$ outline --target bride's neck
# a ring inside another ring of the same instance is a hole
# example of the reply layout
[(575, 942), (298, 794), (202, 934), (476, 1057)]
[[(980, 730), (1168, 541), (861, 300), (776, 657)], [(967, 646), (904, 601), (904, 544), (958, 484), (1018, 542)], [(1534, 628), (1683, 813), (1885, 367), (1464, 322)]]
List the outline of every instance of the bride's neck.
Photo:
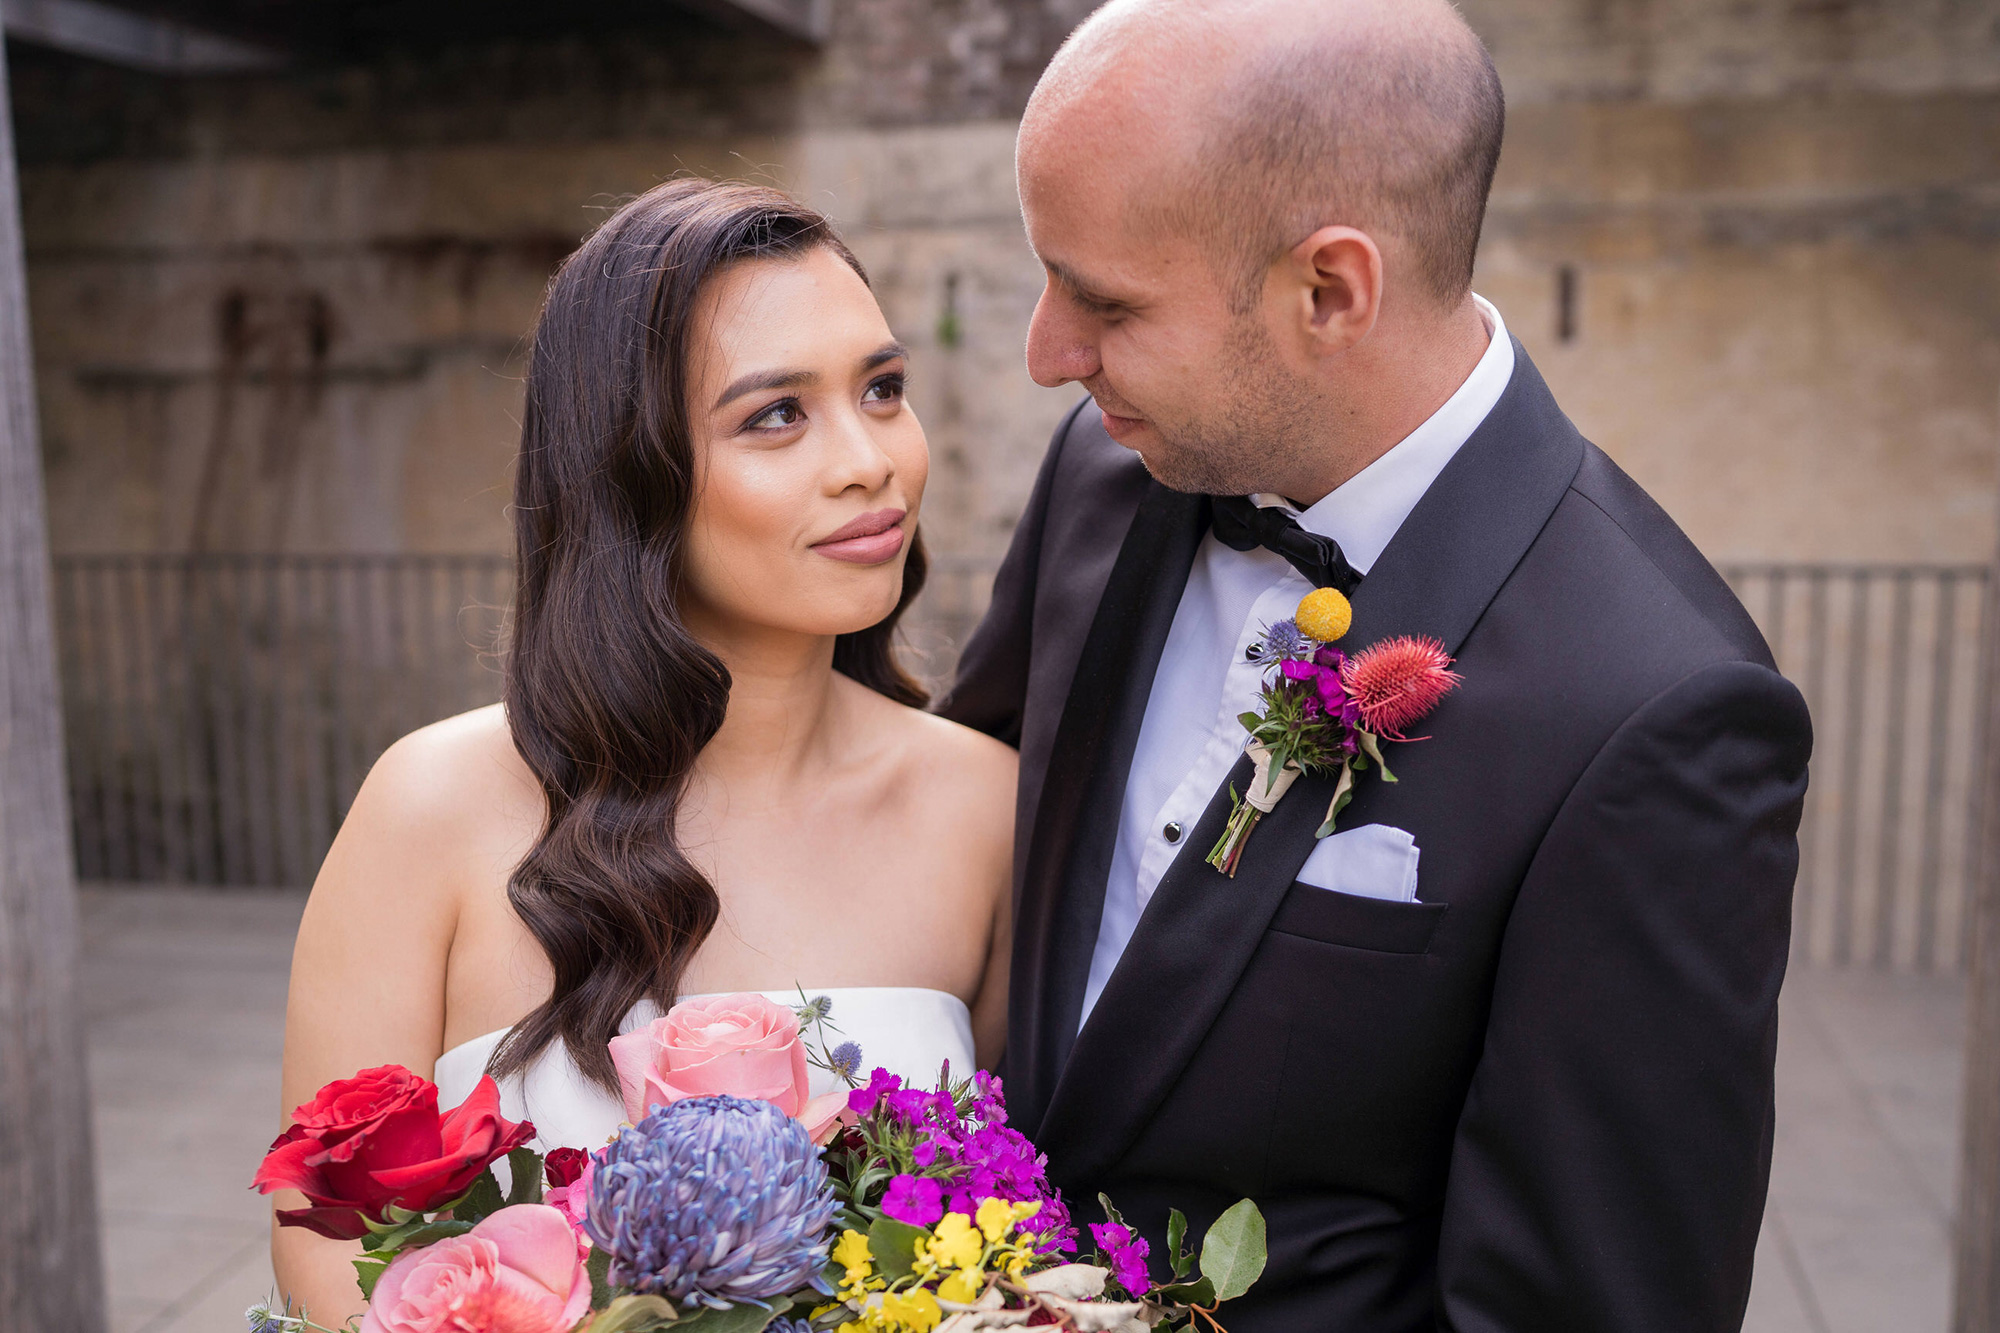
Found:
[(726, 720), (702, 752), (697, 766), (700, 775), (738, 792), (776, 782), (782, 784), (817, 767), (828, 750), (836, 698), (833, 668), (834, 639), (753, 628), (703, 626), (696, 633), (722, 660), (732, 676)]

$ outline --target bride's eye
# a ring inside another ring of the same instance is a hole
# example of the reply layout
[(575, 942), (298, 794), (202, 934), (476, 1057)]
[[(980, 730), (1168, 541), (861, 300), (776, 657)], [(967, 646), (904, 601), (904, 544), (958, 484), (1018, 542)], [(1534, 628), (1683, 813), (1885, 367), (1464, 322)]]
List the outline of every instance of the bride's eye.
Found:
[(781, 430), (801, 423), (804, 419), (803, 406), (795, 399), (785, 399), (771, 405), (747, 422), (744, 429)]
[(868, 385), (863, 396), (863, 403), (893, 403), (901, 400), (905, 392), (905, 377), (901, 372), (880, 377)]

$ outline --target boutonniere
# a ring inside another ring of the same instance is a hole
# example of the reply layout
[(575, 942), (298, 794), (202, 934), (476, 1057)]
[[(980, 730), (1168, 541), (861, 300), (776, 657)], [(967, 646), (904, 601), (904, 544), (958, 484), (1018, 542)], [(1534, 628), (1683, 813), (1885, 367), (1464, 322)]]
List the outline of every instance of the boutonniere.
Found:
[(1383, 743), (1409, 740), (1404, 730), (1425, 716), (1460, 680), (1442, 643), (1430, 638), (1400, 637), (1378, 643), (1350, 657), (1332, 646), (1350, 627), (1353, 609), (1339, 590), (1321, 587), (1303, 598), (1294, 617), (1266, 628), (1259, 657), (1269, 667), (1257, 710), (1238, 715), (1250, 736), (1247, 750), (1256, 768), (1247, 793), (1240, 796), (1231, 785), (1232, 815), (1206, 862), (1233, 879), (1249, 834), (1303, 774), (1339, 775), (1336, 789), (1316, 838), (1331, 836), (1342, 808), (1352, 799), (1356, 777), (1373, 767), (1385, 782), (1396, 782), (1383, 757)]

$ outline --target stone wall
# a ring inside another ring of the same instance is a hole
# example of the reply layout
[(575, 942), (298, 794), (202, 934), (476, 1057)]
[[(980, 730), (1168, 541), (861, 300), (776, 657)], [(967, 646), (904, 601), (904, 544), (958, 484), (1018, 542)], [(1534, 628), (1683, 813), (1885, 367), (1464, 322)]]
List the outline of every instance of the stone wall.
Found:
[[(834, 214), (870, 267), (893, 326), (916, 349), (913, 394), (938, 456), (926, 525), (933, 547), (981, 563), (1002, 550), (1050, 426), (1075, 394), (1033, 387), (1018, 356), (1039, 273), (1021, 237), (1011, 184), (1011, 125), (1038, 69), (1085, 5), (1027, 0), (836, 0), (836, 36), (820, 54), (693, 24), (628, 39), (439, 48), (307, 69), (281, 78), (170, 83), (28, 54), (15, 59), (35, 327), (54, 529), (60, 549), (501, 550), (522, 341), (551, 266), (615, 200), (683, 169), (770, 179)], [(1499, 304), (1581, 426), (1637, 475), (1716, 559), (1985, 560), (1994, 545), (2000, 339), (2000, 0), (1466, 0), (1510, 90), (1510, 130), (1477, 284)]]

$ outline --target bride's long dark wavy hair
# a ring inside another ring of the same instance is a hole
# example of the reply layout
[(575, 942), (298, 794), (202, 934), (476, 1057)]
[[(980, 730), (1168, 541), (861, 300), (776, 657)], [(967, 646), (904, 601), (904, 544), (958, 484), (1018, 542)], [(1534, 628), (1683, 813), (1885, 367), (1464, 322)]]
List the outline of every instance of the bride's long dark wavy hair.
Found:
[[(672, 1004), (686, 968), (718, 918), (718, 894), (676, 841), (676, 816), (696, 759), (724, 721), (731, 681), (723, 662), (688, 633), (681, 615), (683, 549), (701, 477), (688, 405), (690, 348), (703, 289), (724, 268), (749, 259), (798, 258), (824, 247), (867, 276), (822, 215), (771, 189), (682, 178), (655, 188), (620, 209), (564, 263), (551, 284), (533, 340), (514, 497), (518, 577), (504, 703), (515, 746), (545, 791), (547, 823), (508, 883), (510, 902), (550, 959), (555, 980), (549, 998), (514, 1027), (489, 1063), (495, 1076), (517, 1070), (559, 1038), (585, 1074), (609, 1089), (618, 1086), (606, 1044), (636, 1001)], [(921, 707), (926, 694), (896, 662), (892, 642), (897, 620), (925, 582), (922, 543), (912, 541), (898, 605), (886, 621), (836, 639), (834, 668), (895, 700)]]

